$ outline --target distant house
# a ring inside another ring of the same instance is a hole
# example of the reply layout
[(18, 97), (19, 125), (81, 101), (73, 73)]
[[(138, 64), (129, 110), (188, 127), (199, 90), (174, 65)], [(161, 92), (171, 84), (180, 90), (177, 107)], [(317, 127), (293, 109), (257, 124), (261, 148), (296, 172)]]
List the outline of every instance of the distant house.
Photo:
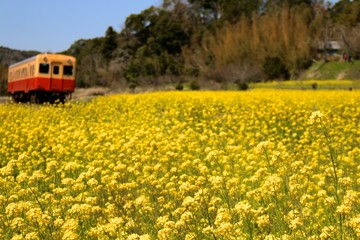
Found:
[(340, 41), (328, 41), (326, 42), (320, 42), (318, 43), (316, 48), (317, 52), (317, 58), (320, 59), (325, 58), (329, 60), (337, 60), (342, 57), (345, 50), (345, 49), (342, 42)]

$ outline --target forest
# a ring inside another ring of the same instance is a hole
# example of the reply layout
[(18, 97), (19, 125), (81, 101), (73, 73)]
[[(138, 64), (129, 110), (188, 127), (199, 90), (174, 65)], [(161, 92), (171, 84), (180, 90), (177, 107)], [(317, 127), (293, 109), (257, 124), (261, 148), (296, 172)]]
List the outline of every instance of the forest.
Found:
[[(298, 79), (305, 70), (315, 61), (325, 61), (338, 60), (344, 51), (355, 60), (360, 57), (360, 1), (340, 0), (334, 4), (321, 0), (165, 0), (158, 6), (153, 6), (139, 13), (128, 16), (122, 29), (118, 32), (110, 25), (102, 38), (77, 40), (65, 53), (74, 56), (78, 59), (77, 87), (99, 86), (134, 90), (140, 86), (170, 86), (181, 91), (186, 83), (191, 89), (208, 88), (227, 89), (229, 85), (236, 85), (240, 88), (246, 88), (246, 83), (276, 80)], [(329, 53), (330, 42), (337, 42), (342, 46), (341, 51), (334, 55)]]

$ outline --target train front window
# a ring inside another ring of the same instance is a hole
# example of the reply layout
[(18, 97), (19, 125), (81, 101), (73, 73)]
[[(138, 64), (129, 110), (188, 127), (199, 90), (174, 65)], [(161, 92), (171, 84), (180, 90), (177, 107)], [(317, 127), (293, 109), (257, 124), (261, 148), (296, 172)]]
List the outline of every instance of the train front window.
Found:
[(64, 69), (63, 74), (66, 75), (73, 75), (73, 66), (64, 66)]
[(44, 74), (48, 74), (49, 72), (49, 64), (47, 64), (41, 63), (39, 66), (39, 72)]
[(53, 70), (53, 74), (58, 75), (59, 73), (59, 66), (54, 66)]

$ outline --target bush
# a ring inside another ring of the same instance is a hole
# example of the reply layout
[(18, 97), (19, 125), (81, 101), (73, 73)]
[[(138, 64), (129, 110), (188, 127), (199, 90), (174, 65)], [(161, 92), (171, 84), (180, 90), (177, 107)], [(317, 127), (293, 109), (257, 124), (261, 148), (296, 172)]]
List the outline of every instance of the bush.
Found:
[(192, 80), (190, 83), (190, 89), (193, 90), (200, 90), (200, 85), (197, 80)]
[(137, 82), (135, 81), (130, 81), (128, 86), (131, 92), (134, 93), (135, 91), (136, 86), (137, 88)]
[(238, 89), (239, 90), (244, 91), (248, 90), (249, 87), (247, 83), (243, 82), (239, 82), (241, 83), (237, 83)]
[(318, 84), (316, 82), (312, 84), (311, 85), (312, 89), (315, 90), (318, 88)]
[(178, 83), (175, 88), (177, 89), (175, 90), (182, 91), (184, 87), (182, 83)]
[(290, 76), (290, 74), (288, 70), (285, 65), (279, 57), (266, 57), (265, 61), (263, 65), (263, 70), (266, 75), (268, 80), (282, 79), (289, 80)]

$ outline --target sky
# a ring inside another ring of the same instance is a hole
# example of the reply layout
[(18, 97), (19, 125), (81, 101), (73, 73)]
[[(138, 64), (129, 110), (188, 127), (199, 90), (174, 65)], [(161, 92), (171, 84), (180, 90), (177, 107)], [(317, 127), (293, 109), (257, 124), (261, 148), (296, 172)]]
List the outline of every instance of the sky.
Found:
[(151, 6), (160, 6), (162, 0), (64, 0), (60, 1), (44, 0), (0, 0), (0, 46), (6, 47), (19, 50), (34, 50), (42, 52), (60, 52), (66, 50), (76, 41), (80, 39), (88, 39), (105, 36), (105, 32), (109, 26), (113, 27), (115, 31), (120, 32), (124, 25), (126, 18), (131, 14), (137, 14)]

